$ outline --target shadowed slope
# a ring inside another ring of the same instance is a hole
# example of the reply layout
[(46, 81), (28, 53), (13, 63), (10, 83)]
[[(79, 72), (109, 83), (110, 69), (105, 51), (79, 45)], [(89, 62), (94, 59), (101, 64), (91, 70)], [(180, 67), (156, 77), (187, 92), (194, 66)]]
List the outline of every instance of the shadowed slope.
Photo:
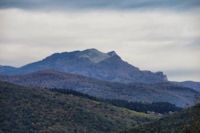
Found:
[(8, 81), (14, 83), (22, 85), (32, 86), (36, 86), (52, 88), (58, 88), (71, 89), (88, 94), (94, 96), (107, 99), (118, 99), (130, 101), (134, 101), (155, 102), (168, 102), (176, 105), (182, 107), (193, 104), (194, 96), (197, 92), (189, 88), (183, 87), (178, 86), (167, 83), (146, 84), (142, 83), (134, 83), (130, 84), (120, 83), (116, 83), (100, 80), (79, 75), (60, 72), (52, 70), (43, 70), (45, 71), (40, 71), (24, 75), (14, 76), (0, 76), (0, 80)]

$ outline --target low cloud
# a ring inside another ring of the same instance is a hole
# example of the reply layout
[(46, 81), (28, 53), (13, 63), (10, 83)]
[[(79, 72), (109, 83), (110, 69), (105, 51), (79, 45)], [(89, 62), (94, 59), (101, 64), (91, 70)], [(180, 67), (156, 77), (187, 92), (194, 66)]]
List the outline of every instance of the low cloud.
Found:
[(39, 60), (53, 53), (76, 50), (83, 50), (89, 48), (96, 48), (104, 52), (115, 50), (123, 59), (136, 66), (144, 70), (163, 71), (168, 75), (169, 79), (178, 80), (199, 80), (199, 77), (195, 76), (177, 76), (181, 73), (173, 70), (197, 70), (199, 76), (200, 64), (199, 60), (200, 54), (200, 46), (199, 42), (200, 38), (199, 15), (199, 10), (191, 10), (182, 12), (156, 9), (152, 11), (148, 10), (142, 12), (139, 10), (121, 11), (113, 10), (88, 10), (72, 12), (74, 11), (53, 11), (49, 12), (43, 11), (30, 11), (14, 8), (10, 9), (0, 9), (0, 20), (0, 65), (7, 65), (20, 66), (30, 62)]

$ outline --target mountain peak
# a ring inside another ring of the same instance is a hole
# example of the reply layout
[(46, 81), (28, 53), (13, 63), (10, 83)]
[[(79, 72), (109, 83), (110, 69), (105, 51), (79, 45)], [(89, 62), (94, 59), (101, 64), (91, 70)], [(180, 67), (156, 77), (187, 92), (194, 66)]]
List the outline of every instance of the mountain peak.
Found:
[(100, 51), (94, 48), (90, 48), (90, 49), (83, 50), (82, 52), (100, 52)]
[(83, 51), (80, 51), (79, 55), (81, 56), (79, 57), (85, 57), (87, 58), (94, 63), (98, 63), (106, 59), (114, 56), (118, 56), (116, 52), (115, 51), (107, 52), (109, 53), (104, 53), (96, 49), (92, 48), (91, 49), (87, 49)]
[(65, 58), (65, 56), (68, 57), (70, 55), (81, 58), (85, 58), (89, 59), (92, 63), (98, 63), (106, 59), (117, 55), (118, 56), (115, 51), (113, 51), (106, 53), (100, 51), (94, 48), (89, 48), (91, 49), (88, 49), (81, 51), (64, 52), (60, 53), (55, 53), (50, 56), (49, 56), (46, 58), (44, 59), (52, 59)]
[(110, 56), (114, 56), (118, 54), (114, 51), (113, 51), (106, 53)]
[(92, 49), (88, 49), (81, 51), (80, 50), (76, 51), (68, 52), (56, 53), (40, 61), (29, 64), (26, 65), (19, 68), (15, 68), (15, 70), (6, 69), (0, 69), (0, 74), (11, 74), (9, 75), (18, 74), (23, 74), (32, 72), (45, 69), (52, 69), (63, 72), (68, 72), (78, 74), (110, 81), (127, 82), (142, 82), (149, 83), (162, 82), (166, 82), (167, 80), (166, 76), (162, 73), (161, 72), (155, 73), (148, 71), (142, 71), (135, 67), (122, 60), (117, 54), (115, 51), (113, 51), (106, 53), (96, 50), (98, 49), (90, 48)]
[(87, 49), (83, 51), (80, 51), (78, 55), (80, 57), (87, 58), (94, 63), (98, 63), (110, 57), (110, 56), (105, 53), (101, 52), (96, 49), (92, 48), (93, 49)]

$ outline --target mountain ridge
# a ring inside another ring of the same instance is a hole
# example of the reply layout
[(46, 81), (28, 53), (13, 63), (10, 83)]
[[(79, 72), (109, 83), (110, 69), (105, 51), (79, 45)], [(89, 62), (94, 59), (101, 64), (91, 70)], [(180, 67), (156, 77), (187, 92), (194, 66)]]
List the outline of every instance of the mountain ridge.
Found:
[(53, 70), (44, 70), (42, 71), (38, 71), (23, 75), (9, 76), (0, 76), (0, 80), (22, 85), (31, 86), (35, 86), (51, 88), (55, 88), (72, 89), (84, 93), (94, 96), (107, 99), (118, 99), (130, 101), (134, 101), (157, 102), (168, 102), (176, 105), (182, 107), (193, 104), (194, 96), (199, 93), (192, 89), (171, 84), (166, 82), (162, 83), (147, 84), (143, 83), (129, 83), (111, 82), (93, 78), (83, 76), (83, 75), (74, 74), (61, 72)]
[(170, 81), (170, 83), (182, 86), (192, 88), (197, 91), (200, 92), (200, 82), (190, 81), (186, 81), (180, 82)]
[(154, 72), (156, 73), (149, 71), (142, 71), (138, 68), (122, 60), (118, 54), (114, 51), (113, 51), (106, 53), (101, 52), (95, 49), (86, 49), (88, 50), (78, 51), (68, 52), (56, 53), (49, 56), (40, 61), (34, 62), (23, 66), (14, 70), (11, 70), (0, 72), (1, 75), (17, 75), (24, 74), (40, 70), (48, 69), (52, 69), (63, 72), (68, 72), (76, 74), (79, 74), (90, 77), (97, 78), (104, 80), (122, 82), (141, 82), (150, 83), (163, 82), (167, 82), (167, 76), (162, 73), (164, 72)]

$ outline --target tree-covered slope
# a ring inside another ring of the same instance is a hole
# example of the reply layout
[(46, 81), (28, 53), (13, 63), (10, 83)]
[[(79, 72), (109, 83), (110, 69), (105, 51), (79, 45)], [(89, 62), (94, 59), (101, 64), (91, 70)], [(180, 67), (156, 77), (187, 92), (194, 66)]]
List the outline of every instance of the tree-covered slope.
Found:
[(12, 84), (5, 82), (0, 82), (0, 132), (9, 133), (53, 133), (94, 133), (96, 132), (101, 133), (110, 133), (119, 131), (122, 129), (128, 128), (151, 120), (155, 118), (144, 113), (140, 113), (123, 108), (118, 107), (108, 104), (83, 97), (70, 94), (65, 94), (47, 89), (34, 87), (25, 87)]
[(60, 89), (54, 88), (49, 90), (53, 91), (58, 92), (65, 94), (71, 94), (76, 96), (80, 96), (86, 98), (97, 101), (102, 102), (113, 105), (119, 107), (121, 107), (136, 111), (137, 112), (141, 112), (148, 113), (167, 114), (173, 112), (181, 111), (183, 109), (179, 107), (178, 107), (173, 104), (172, 104), (165, 102), (148, 103), (140, 102), (132, 102), (123, 100), (113, 99), (103, 99), (92, 96), (76, 91), (69, 89)]
[(174, 113), (174, 114), (164, 118), (162, 118), (151, 123), (141, 125), (129, 130), (121, 132), (124, 133), (200, 133), (200, 104), (197, 104), (196, 106), (188, 108), (180, 112)]
[(193, 105), (194, 97), (198, 92), (192, 89), (175, 85), (168, 83), (156, 83), (152, 84), (138, 83), (128, 83), (130, 84), (122, 83), (117, 83), (100, 80), (94, 78), (90, 78), (80, 75), (61, 72), (56, 71), (52, 70), (42, 70), (44, 71), (39, 71), (23, 75), (11, 76), (0, 76), (0, 80), (11, 82), (17, 84), (29, 86), (35, 86), (51, 88), (55, 88), (72, 89), (84, 93), (97, 97), (101, 98), (110, 99), (117, 99), (131, 101), (135, 101), (142, 102), (140, 101), (149, 102), (168, 102), (176, 105), (181, 107), (185, 107), (187, 105)]

